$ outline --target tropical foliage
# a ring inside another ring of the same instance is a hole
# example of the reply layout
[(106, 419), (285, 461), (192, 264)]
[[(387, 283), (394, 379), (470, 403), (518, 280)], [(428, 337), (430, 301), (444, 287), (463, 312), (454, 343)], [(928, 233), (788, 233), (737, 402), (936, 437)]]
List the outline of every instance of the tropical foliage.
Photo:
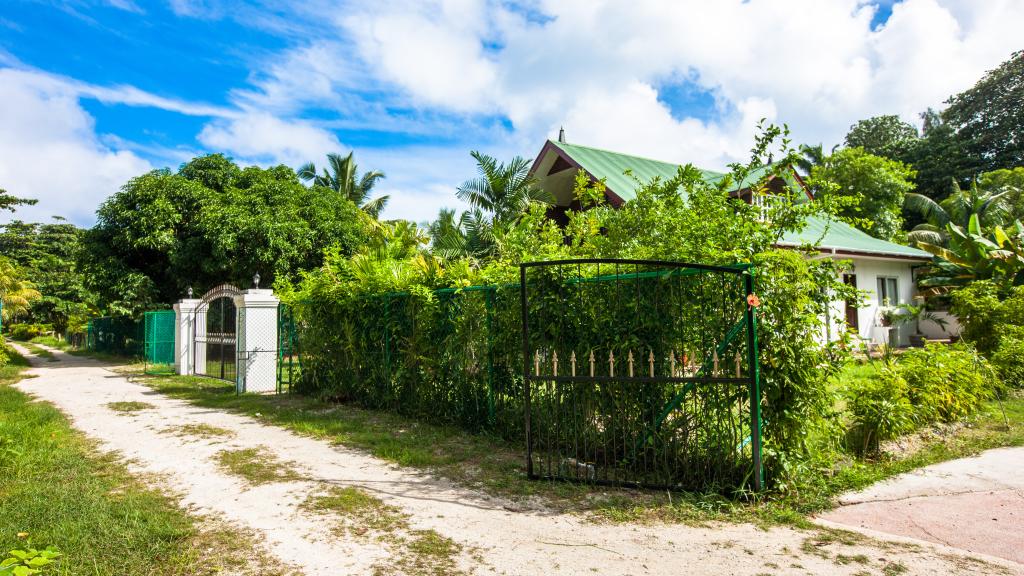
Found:
[(953, 224), (963, 229), (969, 228), (972, 216), (977, 216), (979, 224), (983, 229), (988, 229), (997, 224), (1004, 224), (1010, 216), (1008, 190), (994, 193), (980, 187), (975, 183), (965, 192), (953, 181), (951, 194), (939, 203), (923, 194), (911, 193), (906, 194), (904, 207), (908, 210), (920, 214), (927, 222), (916, 226), (908, 233), (908, 240), (912, 242), (923, 242), (935, 245), (945, 245), (949, 239), (945, 228), (949, 224)]
[(359, 176), (358, 167), (354, 159), (354, 153), (350, 152), (346, 157), (332, 153), (327, 154), (328, 166), (319, 173), (312, 162), (306, 164), (299, 168), (298, 175), (303, 181), (312, 182), (314, 186), (323, 187), (332, 190), (342, 198), (350, 201), (360, 206), (361, 210), (376, 219), (387, 203), (390, 198), (386, 195), (371, 199), (371, 193), (377, 182), (385, 177), (384, 173), (380, 171), (368, 171)]
[(1024, 286), (1011, 287), (1006, 284), (986, 280), (976, 282), (952, 293), (952, 310), (957, 314), (962, 326), (962, 337), (990, 359), (1006, 383), (1016, 387), (1024, 387), (1024, 364), (1021, 360), (1024, 349)]
[(54, 222), (42, 224), (30, 224), (17, 220), (0, 226), (0, 252), (6, 255), (22, 269), (26, 277), (30, 278), (43, 296), (33, 302), (29, 310), (23, 317), (24, 321), (49, 325), (57, 335), (64, 335), (71, 325), (80, 325), (90, 313), (94, 312), (93, 297), (85, 287), (83, 276), (79, 270), (77, 260), (83, 230), (57, 217)]
[(1007, 229), (997, 225), (989, 233), (983, 232), (978, 214), (972, 214), (966, 229), (951, 223), (946, 225), (947, 247), (925, 242), (917, 242), (920, 248), (936, 256), (935, 260), (921, 272), (919, 287), (932, 290), (935, 294), (945, 293), (954, 288), (965, 286), (974, 281), (991, 279), (1000, 282), (1016, 285), (1024, 284), (1024, 226), (1019, 221)]
[(33, 302), (39, 299), (41, 295), (25, 277), (23, 271), (10, 260), (4, 257), (0, 257), (0, 303), (2, 303), (2, 318), (4, 325), (27, 314)]

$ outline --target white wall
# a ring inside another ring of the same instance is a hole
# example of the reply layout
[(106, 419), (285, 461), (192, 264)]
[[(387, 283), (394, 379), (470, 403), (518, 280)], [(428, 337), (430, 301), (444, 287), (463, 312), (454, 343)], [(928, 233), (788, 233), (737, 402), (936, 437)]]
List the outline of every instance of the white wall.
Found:
[[(845, 273), (856, 274), (857, 289), (868, 293), (863, 305), (858, 311), (859, 335), (863, 339), (876, 344), (887, 343), (889, 327), (882, 326), (880, 314), (881, 304), (877, 295), (878, 277), (894, 277), (898, 279), (898, 289), (899, 301), (889, 305), (908, 304), (912, 303), (915, 290), (912, 274), (912, 268), (917, 262), (906, 260), (891, 260), (857, 257), (853, 258), (836, 256), (837, 260), (848, 260), (852, 262), (852, 268)], [(828, 338), (835, 339), (845, 328), (845, 304), (842, 300), (831, 301), (828, 334)], [(896, 345), (905, 346), (909, 344), (909, 335), (913, 328), (902, 330), (901, 341)]]

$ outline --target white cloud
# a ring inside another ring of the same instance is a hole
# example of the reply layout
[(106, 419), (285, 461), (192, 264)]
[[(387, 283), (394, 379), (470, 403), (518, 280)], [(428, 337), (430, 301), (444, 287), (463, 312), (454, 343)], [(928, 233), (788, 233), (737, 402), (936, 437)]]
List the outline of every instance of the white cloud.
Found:
[[(791, 127), (797, 140), (839, 142), (852, 122), (872, 115), (895, 113), (915, 122), (917, 113), (972, 85), (983, 71), (997, 65), (1018, 47), (1014, 25), (1024, 20), (1024, 3), (1005, 0), (989, 2), (909, 0), (895, 5), (889, 22), (873, 31), (874, 6), (861, 0), (793, 0), (782, 5), (774, 0), (641, 0), (626, 2), (579, 0), (543, 0), (529, 6), (547, 18), (526, 18), (496, 2), (465, 1), (455, 10), (451, 2), (438, 1), (410, 7), (403, 3), (376, 3), (343, 21), (375, 81), (389, 83), (423, 105), (466, 114), (493, 112), (510, 118), (516, 131), (513, 138), (528, 144), (527, 154), (563, 123), (572, 140), (673, 160), (724, 163), (744, 156), (754, 128), (753, 106)], [(723, 114), (707, 120), (679, 117), (658, 101), (653, 87), (665, 78), (689, 78), (721, 100)]]
[(267, 113), (250, 112), (238, 118), (214, 121), (204, 127), (198, 136), (200, 142), (214, 151), (228, 151), (240, 161), (267, 164), (283, 163), (293, 166), (321, 158), (328, 152), (342, 151), (342, 145), (334, 134), (301, 120), (285, 120)]
[(0, 133), (0, 187), (17, 196), (39, 199), (37, 206), (21, 207), (15, 214), (1, 213), (0, 219), (7, 221), (15, 218), (32, 221), (46, 220), (55, 215), (63, 216), (81, 224), (91, 223), (96, 208), (106, 197), (115, 192), (130, 178), (151, 169), (149, 163), (127, 150), (111, 148), (96, 137), (93, 118), (80, 107), (77, 92), (45, 75), (10, 69), (0, 70)]

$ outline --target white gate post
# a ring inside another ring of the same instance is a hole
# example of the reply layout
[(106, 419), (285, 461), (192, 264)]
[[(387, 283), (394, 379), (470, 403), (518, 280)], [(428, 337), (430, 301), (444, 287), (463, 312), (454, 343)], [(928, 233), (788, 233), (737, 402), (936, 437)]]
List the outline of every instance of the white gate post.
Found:
[(280, 300), (268, 289), (251, 289), (233, 298), (237, 311), (237, 348), (238, 352), (237, 377), (237, 384), (239, 391), (260, 393), (277, 392), (278, 318), (278, 307)]
[(194, 332), (192, 324), (195, 318), (195, 311), (200, 301), (200, 299), (186, 298), (173, 305), (175, 316), (175, 362), (176, 372), (181, 375), (194, 374), (195, 360), (193, 353), (194, 346), (193, 344)]

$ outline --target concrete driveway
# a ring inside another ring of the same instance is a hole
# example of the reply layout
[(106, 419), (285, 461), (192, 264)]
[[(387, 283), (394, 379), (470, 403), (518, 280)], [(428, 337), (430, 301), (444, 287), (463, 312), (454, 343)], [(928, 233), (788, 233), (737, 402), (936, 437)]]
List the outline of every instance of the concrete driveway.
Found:
[(848, 527), (914, 538), (1009, 560), (1024, 565), (1024, 447), (989, 450), (977, 456), (941, 463), (898, 476), (842, 498), (839, 507), (819, 517), (823, 520)]

